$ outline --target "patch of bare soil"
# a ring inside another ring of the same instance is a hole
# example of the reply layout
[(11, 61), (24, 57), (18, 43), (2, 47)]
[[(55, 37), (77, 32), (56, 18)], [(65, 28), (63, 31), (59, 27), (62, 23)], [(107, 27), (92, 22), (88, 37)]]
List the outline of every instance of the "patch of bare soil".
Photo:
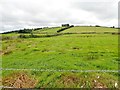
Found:
[(34, 88), (37, 82), (36, 80), (30, 77), (26, 74), (22, 72), (23, 73), (16, 73), (11, 75), (11, 76), (4, 78), (3, 78), (2, 82), (4, 86), (6, 86), (16, 88)]

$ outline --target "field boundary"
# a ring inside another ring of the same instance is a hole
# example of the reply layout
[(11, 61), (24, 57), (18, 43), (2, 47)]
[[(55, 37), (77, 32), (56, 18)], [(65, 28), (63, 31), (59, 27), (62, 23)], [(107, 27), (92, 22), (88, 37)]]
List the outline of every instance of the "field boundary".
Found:
[(35, 71), (48, 72), (120, 72), (120, 70), (58, 70), (44, 69), (19, 69), (7, 68), (3, 68), (5, 69), (1, 68), (0, 71)]

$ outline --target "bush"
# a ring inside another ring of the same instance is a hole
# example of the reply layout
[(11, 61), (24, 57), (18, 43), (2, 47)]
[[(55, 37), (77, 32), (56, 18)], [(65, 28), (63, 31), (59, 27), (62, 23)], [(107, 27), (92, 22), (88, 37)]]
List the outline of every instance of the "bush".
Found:
[(62, 27), (69, 27), (69, 24), (62, 24)]
[(63, 28), (62, 28), (56, 32), (58, 32), (58, 33), (67, 29), (74, 27), (74, 25), (71, 25), (71, 26)]
[(18, 33), (31, 33), (33, 31), (30, 29), (26, 29), (22, 30), (19, 30)]
[(98, 25), (94, 26), (97, 27), (101, 27)]

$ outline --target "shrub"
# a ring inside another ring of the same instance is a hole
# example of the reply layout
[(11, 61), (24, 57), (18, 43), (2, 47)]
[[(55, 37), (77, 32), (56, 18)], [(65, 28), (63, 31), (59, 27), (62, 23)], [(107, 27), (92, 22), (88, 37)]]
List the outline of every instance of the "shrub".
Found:
[(98, 25), (94, 26), (97, 27), (101, 27)]
[(33, 31), (30, 29), (26, 29), (22, 30), (19, 30), (18, 33), (31, 33)]
[(58, 33), (67, 29), (74, 27), (72, 24), (71, 26), (63, 28), (62, 28), (56, 32), (58, 32)]

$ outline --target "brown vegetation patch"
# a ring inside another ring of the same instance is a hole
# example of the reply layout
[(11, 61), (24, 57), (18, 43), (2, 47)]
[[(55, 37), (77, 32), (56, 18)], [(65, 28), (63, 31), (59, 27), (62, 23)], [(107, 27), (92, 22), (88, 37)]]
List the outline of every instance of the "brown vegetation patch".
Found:
[(106, 85), (102, 84), (102, 83), (95, 80), (92, 82), (94, 83), (94, 87), (92, 88), (107, 88)]
[(7, 55), (11, 53), (13, 52), (10, 50), (3, 50), (5, 51), (0, 50), (0, 55)]
[(2, 80), (4, 86), (6, 86), (16, 88), (34, 88), (37, 82), (36, 80), (30, 77), (25, 73), (21, 72), (17, 73), (15, 73), (10, 76), (9, 76), (5, 78), (3, 78), (3, 82)]
[(3, 55), (3, 51), (1, 49), (0, 51), (0, 55)]
[(7, 55), (13, 52), (11, 50), (7, 50), (3, 52), (3, 55)]
[(68, 75), (64, 76), (64, 75), (60, 78), (62, 79), (58, 82), (64, 85), (66, 87), (71, 87), (77, 85), (80, 81), (78, 77), (74, 75)]

